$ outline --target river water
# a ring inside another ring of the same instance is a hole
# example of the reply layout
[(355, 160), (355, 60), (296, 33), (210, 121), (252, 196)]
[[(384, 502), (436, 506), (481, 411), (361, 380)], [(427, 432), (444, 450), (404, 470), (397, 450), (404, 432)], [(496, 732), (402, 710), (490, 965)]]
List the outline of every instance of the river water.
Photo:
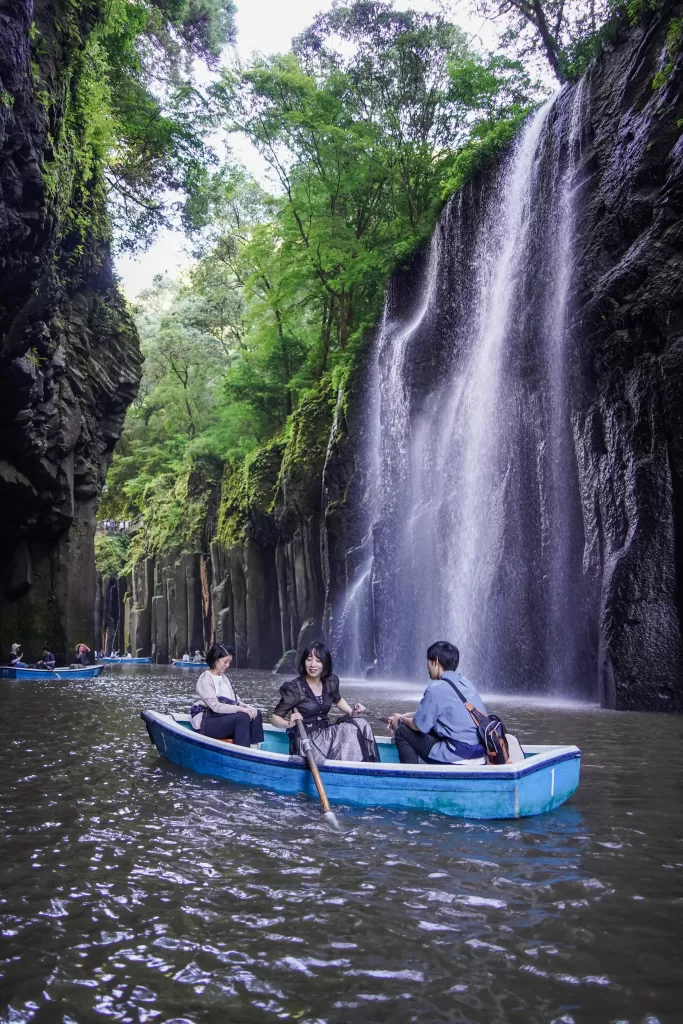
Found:
[[(338, 810), (345, 829), (340, 835), (321, 824), (315, 804), (301, 797), (282, 797), (191, 774), (159, 759), (138, 716), (142, 708), (186, 712), (194, 685), (191, 677), (168, 668), (112, 669), (95, 682), (34, 684), (0, 681), (0, 695), (8, 728), (0, 767), (1, 859), (0, 1021), (77, 1024), (106, 1019), (136, 1022), (360, 1022), (490, 1024), (674, 1023), (683, 1020), (683, 720), (676, 718), (608, 712), (585, 706), (490, 700), (523, 741), (577, 743), (584, 750), (580, 791), (567, 805), (548, 816), (512, 822), (471, 822), (405, 812)], [(351, 703), (359, 698), (377, 715), (414, 708), (418, 687), (362, 682), (342, 686)], [(273, 708), (277, 681), (268, 672), (235, 672), (241, 695), (265, 709)]]

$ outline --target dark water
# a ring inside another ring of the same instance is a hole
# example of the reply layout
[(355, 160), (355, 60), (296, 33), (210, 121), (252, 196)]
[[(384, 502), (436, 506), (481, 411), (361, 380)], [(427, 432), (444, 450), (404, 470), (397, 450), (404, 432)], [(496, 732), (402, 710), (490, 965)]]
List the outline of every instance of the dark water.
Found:
[[(303, 798), (279, 797), (188, 774), (159, 759), (137, 714), (142, 707), (186, 711), (193, 685), (190, 677), (166, 669), (116, 669), (93, 683), (0, 683), (6, 730), (0, 777), (2, 896), (0, 907), (0, 1022), (87, 1022), (101, 1020), (179, 1022), (453, 1022), (464, 1023), (606, 1022), (662, 1024), (683, 1021), (683, 720), (602, 712), (593, 709), (492, 702), (523, 740), (577, 742), (584, 750), (581, 787), (573, 801), (549, 816), (517, 822), (470, 823), (421, 814), (341, 809), (345, 830), (340, 836), (320, 824), (315, 805)], [(412, 707), (418, 690), (367, 684), (347, 685), (344, 692), (379, 713)], [(238, 672), (241, 693), (265, 708), (274, 704), (274, 676)]]

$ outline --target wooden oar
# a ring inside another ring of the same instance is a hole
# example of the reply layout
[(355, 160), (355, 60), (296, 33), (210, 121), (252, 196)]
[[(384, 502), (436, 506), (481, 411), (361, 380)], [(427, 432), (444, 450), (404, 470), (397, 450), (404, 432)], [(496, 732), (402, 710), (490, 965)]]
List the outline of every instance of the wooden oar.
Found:
[(318, 767), (313, 754), (311, 741), (305, 729), (301, 720), (297, 720), (297, 726), (302, 748), (307, 759), (310, 770), (313, 776), (322, 807), (322, 817), (336, 828), (341, 828), (335, 814), (331, 809)]

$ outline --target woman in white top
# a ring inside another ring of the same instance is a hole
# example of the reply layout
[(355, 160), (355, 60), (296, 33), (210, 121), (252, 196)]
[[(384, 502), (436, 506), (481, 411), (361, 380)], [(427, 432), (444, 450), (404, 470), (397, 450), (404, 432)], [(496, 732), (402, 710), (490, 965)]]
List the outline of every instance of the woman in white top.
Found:
[(234, 651), (230, 645), (216, 644), (211, 647), (207, 653), (208, 670), (201, 673), (196, 686), (197, 697), (190, 712), (193, 729), (216, 739), (232, 739), (235, 744), (246, 746), (262, 742), (264, 737), (261, 713), (255, 707), (243, 703), (235, 692), (232, 682), (225, 673), (233, 659)]

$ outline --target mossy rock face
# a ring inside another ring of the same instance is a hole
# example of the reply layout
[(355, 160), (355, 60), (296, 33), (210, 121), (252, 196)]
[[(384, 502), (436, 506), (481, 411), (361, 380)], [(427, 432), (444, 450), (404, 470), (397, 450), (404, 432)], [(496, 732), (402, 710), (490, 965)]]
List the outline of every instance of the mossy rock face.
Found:
[(292, 419), (290, 436), (283, 456), (279, 482), (279, 492), (276, 504), (276, 513), (279, 525), (287, 532), (297, 518), (321, 514), (322, 476), (332, 429), (337, 395), (331, 379), (327, 377), (321, 381), (318, 389), (307, 393), (297, 409)]
[(223, 474), (217, 531), (218, 538), (226, 548), (248, 537), (266, 545), (275, 545), (277, 537), (273, 508), (284, 451), (284, 445), (280, 439), (275, 439), (249, 455), (245, 461), (237, 466), (227, 463)]

